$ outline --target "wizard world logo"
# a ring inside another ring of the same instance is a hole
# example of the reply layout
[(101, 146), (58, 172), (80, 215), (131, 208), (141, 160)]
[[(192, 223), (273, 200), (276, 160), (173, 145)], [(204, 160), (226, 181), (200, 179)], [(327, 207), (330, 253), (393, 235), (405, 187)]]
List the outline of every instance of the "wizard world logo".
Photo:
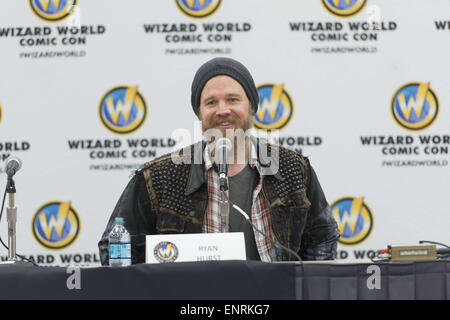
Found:
[(439, 111), (439, 103), (437, 95), (432, 89), (429, 82), (425, 83), (416, 82), (412, 82), (402, 85), (394, 94), (391, 103), (391, 113), (394, 119), (399, 125), (405, 129), (413, 131), (420, 131), (430, 126), (434, 122), (438, 115)]
[(276, 129), (280, 129), (284, 127), (288, 124), (292, 117), (294, 109), (293, 101), (288, 91), (284, 88), (284, 84), (276, 84), (270, 83), (260, 85), (257, 87), (260, 103), (257, 113), (255, 115), (255, 119), (254, 126), (258, 129), (263, 129), (267, 130)]
[(341, 236), (338, 242), (343, 245), (347, 245), (351, 246), (359, 244), (367, 239), (372, 232), (374, 221), (372, 212), (365, 202), (363, 197), (343, 197), (333, 202), (330, 206), (334, 217), (338, 225), (338, 228)]
[(77, 4), (77, 0), (29, 0), (29, 4), (34, 14), (39, 18), (45, 21), (50, 22), (58, 22), (66, 19), (69, 15), (73, 13), (75, 9)]
[(101, 99), (99, 107), (99, 116), (103, 125), (111, 132), (122, 135), (133, 133), (141, 127), (146, 120), (147, 112), (147, 104), (142, 94), (138, 90), (138, 86), (119, 86), (111, 89)]
[(154, 249), (154, 255), (157, 260), (161, 263), (163, 263), (174, 262), (178, 257), (178, 252), (179, 252), (177, 247), (174, 243), (165, 241), (157, 244)]
[(329, 12), (333, 15), (340, 17), (350, 17), (360, 13), (367, 2), (367, 0), (322, 0), (322, 3), (327, 10)]
[(32, 233), (37, 242), (47, 249), (58, 250), (69, 247), (76, 240), (80, 232), (81, 225), (79, 216), (71, 204), (71, 201), (53, 201), (45, 204), (38, 209), (34, 215), (32, 222)]
[(215, 13), (221, 4), (222, 0), (175, 0), (177, 6), (183, 14), (187, 15), (188, 17), (193, 18), (200, 19), (208, 17)]

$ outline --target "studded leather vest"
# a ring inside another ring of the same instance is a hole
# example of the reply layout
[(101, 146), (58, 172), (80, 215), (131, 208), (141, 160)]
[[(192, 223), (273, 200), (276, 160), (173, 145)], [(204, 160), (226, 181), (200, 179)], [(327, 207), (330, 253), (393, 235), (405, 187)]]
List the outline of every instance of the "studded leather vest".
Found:
[[(207, 204), (207, 188), (203, 163), (191, 164), (194, 160), (193, 155), (204, 149), (197, 144), (184, 149), (177, 156), (167, 155), (146, 164), (142, 172), (145, 178), (153, 213), (157, 213), (156, 220), (156, 229), (158, 233), (197, 233), (202, 232), (202, 226)], [(308, 161), (296, 152), (282, 147), (276, 147), (279, 154), (277, 166), (279, 171), (274, 174), (263, 176), (263, 195), (270, 205), (271, 212), (269, 218), (271, 235), (275, 237), (280, 243), (296, 251), (300, 249), (302, 235), (305, 224), (310, 203), (306, 195), (306, 188), (309, 165)], [(269, 154), (274, 151), (273, 146), (267, 145)], [(283, 260), (293, 258), (284, 253)], [(264, 167), (265, 163), (259, 163)]]
[[(142, 263), (145, 259), (145, 236), (149, 234), (166, 233), (202, 233), (203, 221), (207, 207), (208, 199), (207, 186), (202, 155), (204, 144), (200, 143), (186, 148), (175, 156), (167, 155), (146, 164), (142, 169), (137, 171), (126, 187), (117, 203), (98, 244), (102, 265), (108, 264), (108, 236), (114, 225), (114, 217), (124, 217), (125, 225), (131, 236), (132, 263)], [(263, 175), (262, 195), (270, 207), (269, 219), (270, 229), (268, 233), (283, 245), (297, 252), (305, 260), (326, 260), (335, 259), (339, 234), (337, 226), (316, 175), (306, 158), (291, 150), (273, 145), (269, 145), (265, 148), (257, 142), (259, 172)], [(283, 250), (281, 254), (281, 260), (291, 260), (295, 259)], [(279, 157), (266, 157), (263, 150), (277, 153)]]

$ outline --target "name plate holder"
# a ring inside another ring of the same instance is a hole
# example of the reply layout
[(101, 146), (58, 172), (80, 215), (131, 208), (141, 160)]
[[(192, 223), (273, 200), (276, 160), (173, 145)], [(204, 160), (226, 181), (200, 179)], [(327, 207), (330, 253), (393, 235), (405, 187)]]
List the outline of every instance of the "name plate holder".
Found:
[(158, 263), (191, 262), (237, 260), (246, 260), (246, 255), (244, 235), (242, 232), (233, 232), (229, 233), (207, 233), (185, 234), (170, 234), (146, 235), (146, 264)]

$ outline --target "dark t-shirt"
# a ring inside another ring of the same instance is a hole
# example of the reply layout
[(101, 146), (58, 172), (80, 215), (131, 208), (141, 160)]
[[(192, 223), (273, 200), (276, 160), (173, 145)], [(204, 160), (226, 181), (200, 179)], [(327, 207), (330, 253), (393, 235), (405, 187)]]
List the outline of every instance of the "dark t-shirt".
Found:
[[(248, 165), (237, 174), (228, 178), (229, 188), (229, 195), (231, 202), (235, 204), (240, 208), (247, 213), (247, 214), (251, 219), (252, 196), (254, 183), (257, 176), (257, 171)], [(230, 206), (229, 225), (229, 232), (244, 232), (246, 250), (247, 260), (261, 260), (257, 248), (253, 228), (237, 210)]]

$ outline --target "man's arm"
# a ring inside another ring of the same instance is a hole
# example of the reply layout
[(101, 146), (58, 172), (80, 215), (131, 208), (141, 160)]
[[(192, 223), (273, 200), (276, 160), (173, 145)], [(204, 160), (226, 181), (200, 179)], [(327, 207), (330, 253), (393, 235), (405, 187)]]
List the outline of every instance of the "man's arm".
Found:
[(114, 225), (114, 221), (116, 217), (124, 217), (124, 225), (131, 237), (131, 248), (132, 264), (145, 262), (145, 235), (155, 233), (154, 226), (154, 214), (151, 209), (150, 201), (145, 180), (141, 171), (138, 171), (129, 182), (118, 201), (108, 222), (101, 239), (98, 244), (99, 248), (101, 265), (109, 265), (109, 243), (108, 236)]
[(337, 241), (340, 236), (335, 219), (332, 214), (331, 209), (326, 199), (315, 172), (313, 168), (309, 164), (307, 191), (307, 196), (311, 203), (308, 213), (307, 221), (304, 233), (302, 239), (302, 243), (300, 253), (303, 260), (331, 260), (336, 258), (337, 248)]

